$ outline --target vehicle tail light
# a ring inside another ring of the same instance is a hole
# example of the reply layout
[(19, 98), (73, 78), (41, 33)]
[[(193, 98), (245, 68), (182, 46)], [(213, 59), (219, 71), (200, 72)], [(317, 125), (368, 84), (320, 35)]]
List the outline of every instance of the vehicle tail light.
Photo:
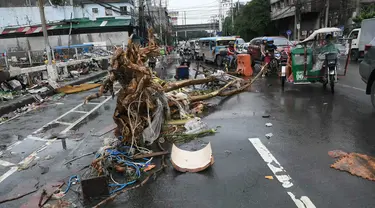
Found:
[(368, 50), (373, 46), (370, 44), (366, 44), (365, 47), (365, 53), (369, 51)]

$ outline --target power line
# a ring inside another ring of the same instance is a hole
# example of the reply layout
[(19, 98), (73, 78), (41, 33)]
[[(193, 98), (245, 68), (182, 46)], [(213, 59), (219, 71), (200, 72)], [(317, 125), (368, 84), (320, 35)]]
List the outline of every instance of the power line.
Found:
[(215, 1), (210, 3), (200, 5), (198, 6), (185, 7), (179, 8), (174, 8), (176, 9), (171, 8), (169, 9), (173, 11), (176, 10), (186, 9), (193, 8), (202, 8), (202, 6), (207, 6), (215, 4), (219, 4), (217, 3), (219, 2)]

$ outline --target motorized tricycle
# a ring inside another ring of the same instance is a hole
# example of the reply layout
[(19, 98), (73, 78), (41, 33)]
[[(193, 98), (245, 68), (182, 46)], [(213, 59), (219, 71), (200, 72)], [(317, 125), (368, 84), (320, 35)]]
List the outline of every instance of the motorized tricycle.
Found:
[[(286, 82), (290, 82), (294, 84), (309, 84), (318, 82), (323, 84), (323, 88), (325, 89), (329, 83), (333, 95), (335, 89), (335, 85), (338, 76), (345, 76), (349, 62), (349, 54), (345, 52), (341, 53), (335, 45), (333, 40), (326, 41), (322, 44), (327, 34), (331, 34), (333, 38), (334, 35), (343, 31), (338, 28), (323, 28), (315, 31), (307, 38), (301, 42), (290, 52), (287, 65), (281, 67), (280, 75), (282, 84), (282, 88), (283, 90)], [(339, 71), (344, 71), (342, 75), (338, 75)], [(339, 67), (344, 66), (344, 69)], [(343, 62), (340, 64), (340, 60)]]

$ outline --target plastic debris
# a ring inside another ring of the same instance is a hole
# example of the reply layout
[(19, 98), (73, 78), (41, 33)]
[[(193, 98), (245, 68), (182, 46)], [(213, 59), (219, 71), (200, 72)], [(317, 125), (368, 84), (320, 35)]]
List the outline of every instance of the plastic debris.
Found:
[(9, 82), (8, 80), (8, 84), (12, 87), (13, 90), (22, 90), (22, 86), (20, 82), (17, 80), (11, 80)]
[(274, 135), (271, 133), (269, 133), (265, 135), (267, 139), (269, 139)]
[(266, 125), (265, 123), (266, 127), (272, 127), (274, 125), (271, 123), (266, 123)]
[(147, 142), (148, 145), (152, 144), (159, 136), (161, 131), (162, 125), (164, 121), (163, 112), (164, 114), (164, 109), (161, 101), (158, 98), (157, 102), (158, 106), (156, 110), (152, 116), (152, 118), (149, 118), (149, 126), (145, 129), (144, 130), (142, 134), (144, 142)]
[(226, 156), (230, 156), (228, 155), (232, 154), (232, 152), (228, 150), (225, 150), (225, 151)]
[(147, 172), (155, 168), (157, 166), (155, 165), (151, 164), (149, 165), (144, 168), (144, 172)]
[(48, 160), (50, 160), (54, 158), (53, 156), (49, 155), (48, 155), (43, 159)]
[(48, 87), (41, 87), (43, 88), (36, 89), (32, 89), (28, 90), (29, 93), (34, 94), (47, 92), (49, 89)]
[(184, 126), (186, 130), (185, 134), (191, 134), (198, 133), (204, 131), (208, 129), (208, 125), (206, 123), (202, 122), (200, 118), (196, 117), (193, 119), (188, 121)]
[(265, 176), (265, 179), (273, 180), (274, 179), (273, 176)]
[(171, 161), (173, 166), (177, 171), (184, 172), (199, 172), (204, 170), (210, 166), (214, 164), (214, 159), (212, 153), (211, 144), (209, 143), (208, 142), (207, 146), (200, 150), (196, 151), (193, 152), (179, 149), (176, 145), (173, 144), (171, 156)]
[(35, 165), (36, 165), (36, 161), (35, 160), (37, 159), (36, 155), (32, 155), (28, 156), (22, 163), (19, 163), (18, 170), (18, 171), (25, 170)]

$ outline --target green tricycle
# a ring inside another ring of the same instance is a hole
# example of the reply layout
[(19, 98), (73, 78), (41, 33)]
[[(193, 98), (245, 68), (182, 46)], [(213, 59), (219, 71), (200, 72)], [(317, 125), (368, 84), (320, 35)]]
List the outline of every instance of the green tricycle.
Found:
[[(315, 31), (307, 38), (296, 45), (297, 46), (290, 51), (287, 67), (282, 67), (281, 74), (282, 88), (283, 90), (286, 82), (290, 82), (294, 84), (309, 84), (319, 82), (323, 84), (323, 88), (326, 89), (329, 83), (332, 94), (335, 92), (335, 85), (341, 65), (345, 65), (344, 74), (338, 76), (345, 76), (349, 62), (351, 44), (349, 44), (349, 50), (344, 46), (334, 41), (333, 37), (343, 32), (338, 28), (323, 28)], [(343, 60), (342, 56), (346, 61), (340, 65), (340, 60)]]

